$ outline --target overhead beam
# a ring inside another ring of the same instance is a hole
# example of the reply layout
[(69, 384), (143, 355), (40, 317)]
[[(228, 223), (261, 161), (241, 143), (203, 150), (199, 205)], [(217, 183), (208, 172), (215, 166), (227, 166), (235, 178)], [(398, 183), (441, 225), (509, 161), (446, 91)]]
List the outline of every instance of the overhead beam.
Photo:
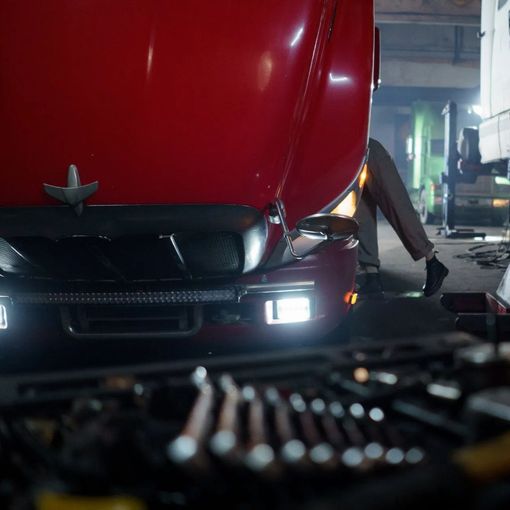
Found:
[(446, 62), (422, 61), (422, 62), (406, 60), (383, 60), (381, 68), (381, 89), (384, 86), (427, 87), (458, 88), (471, 88), (479, 86), (480, 76), (479, 66), (466, 64), (462, 65), (455, 65)]
[(481, 0), (375, 0), (376, 23), (380, 24), (389, 23), (417, 23), (439, 25), (480, 26)]
[(480, 41), (476, 34), (479, 28), (469, 27), (420, 25), (403, 23), (404, 24), (380, 26), (381, 54), (383, 62), (389, 60), (427, 61), (447, 62), (466, 65), (468, 62), (479, 67), (480, 51)]
[(479, 104), (479, 89), (475, 88), (430, 87), (419, 87), (389, 86), (387, 87), (382, 87), (374, 93), (373, 100), (373, 107), (389, 106), (393, 107), (406, 106), (410, 106), (413, 102), (418, 100), (440, 102), (446, 104), (448, 100), (453, 100), (459, 104)]

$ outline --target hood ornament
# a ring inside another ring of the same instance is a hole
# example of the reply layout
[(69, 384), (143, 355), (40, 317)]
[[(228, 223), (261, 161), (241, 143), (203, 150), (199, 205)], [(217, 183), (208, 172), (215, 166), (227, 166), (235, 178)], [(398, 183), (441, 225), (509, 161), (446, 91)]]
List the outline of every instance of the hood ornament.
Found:
[(94, 193), (97, 191), (99, 183), (96, 181), (85, 185), (81, 185), (78, 169), (75, 164), (71, 164), (68, 169), (67, 183), (67, 187), (60, 187), (44, 183), (43, 186), (45, 192), (50, 196), (72, 207), (77, 215), (81, 215), (84, 206), (83, 202)]

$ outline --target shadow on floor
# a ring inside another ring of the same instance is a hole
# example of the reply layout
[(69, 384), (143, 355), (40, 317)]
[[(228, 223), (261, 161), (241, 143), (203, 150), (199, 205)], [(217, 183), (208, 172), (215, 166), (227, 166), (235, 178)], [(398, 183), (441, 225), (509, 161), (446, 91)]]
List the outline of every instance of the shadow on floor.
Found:
[(393, 272), (381, 271), (381, 276), (386, 294), (384, 299), (372, 300), (361, 300), (355, 305), (352, 319), (351, 332), (352, 339), (386, 339), (401, 338), (455, 331), (455, 316), (443, 308), (439, 301), (442, 291), (431, 297), (427, 298), (416, 287), (416, 281), (408, 279)]

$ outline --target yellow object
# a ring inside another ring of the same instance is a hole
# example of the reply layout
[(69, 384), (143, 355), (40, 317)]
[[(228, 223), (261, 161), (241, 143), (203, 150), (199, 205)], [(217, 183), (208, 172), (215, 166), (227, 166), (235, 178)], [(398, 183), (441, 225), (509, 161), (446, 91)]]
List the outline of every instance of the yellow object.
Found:
[(357, 203), (356, 191), (352, 191), (332, 210), (332, 214), (342, 215), (352, 217), (356, 211)]
[(136, 498), (129, 496), (91, 497), (56, 493), (48, 491), (42, 491), (37, 498), (36, 510), (41, 510), (148, 510), (144, 502)]
[(366, 163), (359, 175), (356, 183), (354, 187), (347, 195), (331, 212), (333, 214), (342, 215), (346, 216), (353, 217), (357, 208), (363, 187), (366, 181), (368, 169)]
[(500, 199), (493, 199), (492, 202), (492, 206), (496, 208), (509, 207), (510, 203), (510, 201), (507, 199), (502, 199), (498, 198)]
[(358, 294), (358, 293), (351, 291), (349, 291), (344, 294), (344, 299), (343, 297), (344, 303), (353, 305), (357, 302)]
[(366, 164), (363, 167), (362, 171), (359, 178), (359, 187), (362, 189), (365, 183), (367, 176), (368, 168)]
[(462, 468), (467, 475), (476, 482), (483, 483), (494, 481), (510, 474), (510, 432), (509, 432), (492, 440), (458, 450), (453, 456), (453, 461)]
[(353, 375), (355, 381), (359, 383), (365, 383), (369, 381), (370, 377), (369, 371), (365, 368), (363, 367), (359, 367), (354, 370)]

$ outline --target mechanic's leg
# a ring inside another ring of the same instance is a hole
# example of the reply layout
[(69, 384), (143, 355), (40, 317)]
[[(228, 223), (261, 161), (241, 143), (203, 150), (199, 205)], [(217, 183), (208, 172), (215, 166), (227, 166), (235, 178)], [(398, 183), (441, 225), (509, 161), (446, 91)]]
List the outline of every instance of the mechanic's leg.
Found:
[[(358, 269), (356, 278), (357, 286), (357, 291), (362, 295), (382, 295), (383, 290), (379, 272), (379, 268), (380, 264), (378, 246), (377, 227), (377, 206), (375, 201), (368, 190), (365, 186), (354, 218), (359, 222), (360, 227), (358, 233), (359, 246), (358, 247)], [(366, 179), (370, 179), (369, 174)]]
[(371, 195), (397, 234), (406, 249), (415, 261), (425, 257), (429, 260), (434, 256), (434, 245), (429, 240), (416, 212), (394, 162), (390, 155), (380, 143), (375, 140), (371, 139), (368, 163), (370, 178), (367, 178), (366, 185)]
[[(375, 268), (376, 272), (380, 265), (378, 246), (377, 225), (377, 206), (369, 190), (365, 188), (362, 193), (361, 198), (354, 217), (358, 221), (359, 225), (358, 238), (359, 242), (358, 251), (358, 262), (362, 270), (374, 271), (368, 268)], [(369, 174), (366, 179), (370, 179)]]
[(370, 138), (368, 166), (372, 178), (367, 180), (366, 185), (375, 201), (396, 232), (406, 249), (414, 260), (426, 258), (426, 279), (423, 289), (424, 295), (428, 297), (438, 291), (449, 271), (435, 256), (434, 245), (430, 242), (414, 208), (393, 160), (381, 144)]

